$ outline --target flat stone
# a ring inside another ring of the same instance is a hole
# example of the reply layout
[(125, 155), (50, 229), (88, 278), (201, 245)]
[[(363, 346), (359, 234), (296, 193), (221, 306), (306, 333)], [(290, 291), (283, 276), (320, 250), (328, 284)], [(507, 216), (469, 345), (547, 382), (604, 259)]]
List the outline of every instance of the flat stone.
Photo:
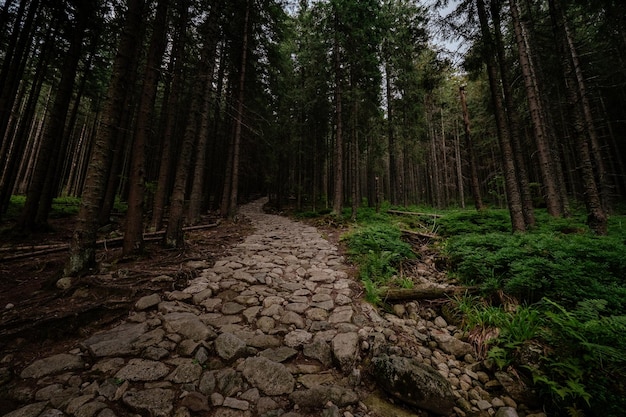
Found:
[(269, 359), (275, 362), (283, 362), (292, 358), (297, 355), (298, 351), (294, 349), (290, 348), (286, 346), (282, 346), (280, 347), (267, 349), (261, 352), (260, 355)]
[(159, 388), (140, 391), (129, 391), (125, 393), (122, 399), (125, 404), (136, 412), (146, 412), (155, 417), (169, 417), (173, 409), (174, 391)]
[(45, 401), (43, 402), (39, 402), (27, 405), (23, 407), (4, 415), (3, 417), (35, 417), (39, 416), (49, 402)]
[(155, 293), (141, 298), (135, 303), (135, 309), (139, 311), (148, 309), (156, 306), (162, 301), (160, 295)]
[(154, 381), (162, 378), (170, 372), (169, 368), (161, 362), (142, 359), (131, 359), (128, 364), (119, 370), (115, 375), (116, 378), (120, 380), (137, 381)]
[(163, 318), (164, 326), (167, 331), (173, 333), (177, 333), (188, 339), (199, 341), (206, 340), (214, 336), (214, 332), (207, 327), (207, 325), (202, 322), (196, 314), (183, 312), (176, 312), (167, 314)]
[(238, 314), (245, 310), (247, 308), (246, 307), (240, 304), (233, 302), (227, 302), (222, 305), (221, 312), (226, 315), (231, 315)]
[(292, 375), (285, 366), (261, 356), (259, 357), (252, 357), (245, 360), (243, 374), (246, 379), (252, 386), (257, 388), (266, 395), (272, 396), (277, 395), (290, 394), (293, 390), (295, 385), (295, 381)]
[(236, 336), (230, 333), (223, 333), (214, 340), (216, 353), (224, 360), (229, 361), (245, 356), (246, 352), (247, 352), (246, 348), (247, 346), (245, 342)]
[(94, 334), (80, 344), (89, 350), (92, 355), (97, 357), (118, 356), (124, 356), (138, 353), (138, 348), (132, 344), (139, 338), (150, 329), (147, 323), (128, 324), (124, 323), (110, 330)]
[(285, 345), (292, 348), (296, 348), (306, 344), (310, 343), (313, 337), (313, 334), (301, 329), (297, 329), (285, 335), (284, 340)]
[(38, 360), (25, 368), (20, 374), (21, 378), (40, 378), (44, 376), (67, 371), (83, 369), (85, 365), (83, 360), (80, 356), (63, 353)]
[(232, 397), (226, 397), (223, 402), (222, 406), (239, 410), (244, 410), (244, 411), (249, 409), (249, 402), (244, 400), (240, 400)]
[(294, 391), (289, 397), (290, 400), (302, 408), (311, 409), (309, 408), (317, 409), (324, 408), (329, 401), (340, 407), (345, 407), (352, 404), (356, 404), (359, 400), (358, 396), (354, 391), (338, 386), (330, 386), (318, 385), (309, 389)]

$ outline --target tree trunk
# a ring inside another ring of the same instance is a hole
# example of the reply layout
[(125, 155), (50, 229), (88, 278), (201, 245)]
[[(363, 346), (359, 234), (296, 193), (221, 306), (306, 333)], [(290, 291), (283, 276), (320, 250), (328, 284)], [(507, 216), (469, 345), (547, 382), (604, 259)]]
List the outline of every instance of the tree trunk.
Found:
[(143, 248), (143, 235), (144, 227), (143, 223), (146, 167), (146, 146), (149, 140), (160, 71), (160, 66), (165, 49), (167, 29), (168, 0), (159, 0), (157, 5), (156, 14), (153, 26), (152, 38), (150, 42), (138, 112), (135, 134), (132, 147), (128, 202), (128, 207), (124, 232), (123, 249), (123, 255), (126, 256), (141, 252)]
[(235, 215), (238, 202), (240, 152), (243, 120), (245, 92), (245, 82), (248, 50), (249, 24), (249, 20), (250, 10), (252, 6), (250, 0), (247, 0), (246, 5), (244, 24), (244, 28), (242, 44), (242, 59), (239, 77), (237, 107), (237, 111), (235, 123), (235, 130), (233, 142), (232, 177), (230, 192), (229, 205), (227, 215), (230, 219)]
[(95, 249), (98, 225), (98, 216), (104, 193), (107, 179), (107, 167), (111, 157), (110, 151), (113, 139), (118, 134), (119, 120), (124, 110), (123, 106), (124, 98), (129, 87), (126, 83), (132, 72), (133, 55), (137, 55), (142, 43), (140, 37), (143, 18), (144, 0), (129, 0), (125, 22), (116, 57), (113, 65), (112, 78), (107, 93), (107, 98), (103, 115), (103, 125), (95, 141), (85, 182), (80, 208), (70, 246), (69, 258), (64, 271), (66, 275), (75, 276), (86, 272), (95, 264)]
[(210, 117), (211, 105), (213, 105), (211, 84), (213, 80), (213, 74), (215, 65), (216, 51), (218, 40), (215, 34), (216, 30), (215, 12), (209, 16), (210, 21), (207, 29), (204, 35), (207, 45), (203, 50), (203, 54), (206, 55), (203, 59), (206, 68), (204, 69), (205, 77), (202, 87), (204, 91), (201, 107), (201, 117), (197, 143), (195, 164), (192, 183), (188, 213), (188, 219), (190, 224), (197, 224), (200, 220), (200, 215), (205, 195), (204, 190), (208, 141), (210, 133)]
[(39, 0), (33, 0), (28, 6), (29, 0), (21, 0), (20, 5), (16, 14), (14, 25), (3, 58), (3, 63), (0, 69), (0, 148), (2, 148), (5, 140), (8, 140), (6, 133), (19, 84), (19, 80), (24, 70), (27, 52), (32, 41), (33, 37), (31, 31), (36, 17), (39, 4)]
[[(588, 215), (587, 220), (589, 226), (597, 235), (607, 235), (607, 216), (596, 181), (591, 152), (593, 140), (597, 138), (593, 124), (590, 106), (586, 95), (586, 91), (578, 57), (569, 32), (566, 19), (559, 0), (550, 0), (549, 4), (558, 38), (566, 80), (566, 86), (569, 106), (573, 120), (575, 140), (583, 186), (583, 193)], [(600, 173), (599, 180), (606, 180), (606, 175), (602, 165), (595, 165)]]
[[(49, 175), (56, 175), (58, 158), (63, 142), (66, 119), (73, 92), (78, 65), (80, 60), (83, 41), (93, 8), (88, 4), (82, 3), (77, 12), (76, 25), (72, 34), (70, 45), (65, 57), (61, 71), (61, 79), (57, 89), (55, 98), (42, 140), (37, 161), (31, 179), (24, 209), (18, 223), (17, 227), (22, 230), (31, 230), (34, 226), (42, 196), (45, 192), (53, 194), (52, 190), (44, 191), (44, 186)], [(47, 185), (51, 187), (54, 183), (48, 181)]]
[(12, 192), (18, 179), (19, 167), (27, 147), (30, 143), (30, 138), (29, 133), (36, 122), (36, 110), (42, 87), (49, 64), (53, 49), (52, 44), (55, 33), (49, 33), (43, 48), (45, 52), (40, 54), (27, 102), (23, 112), (25, 116), (20, 122), (13, 140), (12, 144), (5, 143), (7, 151), (0, 151), (1, 158), (5, 161), (2, 173), (0, 187), (0, 217), (6, 213)]
[(341, 217), (343, 208), (343, 143), (342, 134), (343, 126), (342, 103), (342, 86), (341, 63), (340, 49), (338, 33), (339, 18), (336, 10), (335, 13), (335, 31), (333, 47), (334, 58), (335, 98), (335, 139), (333, 151), (333, 198), (332, 215)]
[(559, 217), (563, 215), (563, 201), (560, 197), (561, 193), (557, 185), (557, 177), (546, 127), (542, 116), (544, 112), (530, 51), (530, 47), (520, 15), (517, 0), (509, 0), (512, 19), (518, 50), (519, 59), (525, 85), (528, 104), (540, 162), (540, 166), (545, 190), (545, 199), (549, 215)]
[(521, 135), (519, 118), (514, 101), (514, 97), (508, 75), (500, 23), (500, 1), (491, 0), (491, 13), (494, 21), (495, 35), (495, 44), (500, 71), (500, 73), (508, 123), (510, 127), (510, 137), (517, 170), (517, 174), (522, 202), (522, 206), (526, 227), (534, 227), (536, 223), (533, 204), (532, 195), (530, 191), (528, 175), (520, 135)]
[(522, 207), (521, 197), (519, 189), (513, 152), (510, 136), (500, 92), (499, 83), (498, 71), (495, 59), (495, 51), (483, 0), (477, 0), (477, 7), (483, 39), (486, 48), (485, 53), (485, 58), (487, 62), (487, 68), (492, 99), (494, 105), (495, 115), (505, 180), (505, 190), (507, 197), (508, 205), (513, 231), (524, 231), (526, 228)]
[(184, 54), (186, 39), (185, 31), (179, 28), (186, 27), (188, 17), (187, 2), (180, 2), (179, 7), (179, 15), (178, 30), (172, 46), (173, 50), (168, 73), (173, 74), (171, 82), (167, 84), (165, 98), (166, 105), (162, 113), (165, 123), (161, 139), (162, 145), (157, 184), (153, 204), (151, 224), (151, 229), (157, 231), (162, 229), (165, 211), (171, 191), (171, 174), (174, 163), (174, 147), (177, 142), (174, 133), (176, 124), (178, 109), (180, 105), (180, 94), (183, 87), (183, 74), (184, 64), (182, 58)]
[(467, 157), (470, 170), (470, 187), (476, 210), (480, 211), (484, 209), (484, 205), (481, 194), (475, 155), (473, 147), (473, 142), (471, 136), (471, 129), (466, 97), (465, 87), (463, 84), (460, 88), (460, 98), (462, 107), (464, 126), (464, 133)]

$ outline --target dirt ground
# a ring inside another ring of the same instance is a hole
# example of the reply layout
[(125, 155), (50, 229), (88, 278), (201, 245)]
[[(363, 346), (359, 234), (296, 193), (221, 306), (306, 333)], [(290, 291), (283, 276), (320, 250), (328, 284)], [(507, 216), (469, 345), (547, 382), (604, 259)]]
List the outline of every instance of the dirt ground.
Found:
[[(50, 221), (51, 231), (34, 233), (28, 236), (17, 236), (5, 233), (0, 238), (0, 364), (8, 362), (16, 368), (39, 357), (66, 350), (79, 340), (126, 317), (137, 299), (151, 293), (185, 288), (189, 280), (195, 277), (198, 271), (186, 265), (191, 261), (205, 260), (210, 265), (230, 247), (241, 241), (253, 230), (253, 226), (243, 219), (238, 221), (221, 220), (217, 226), (187, 232), (185, 249), (165, 249), (156, 241), (147, 242), (144, 256), (122, 260), (120, 244), (99, 245), (97, 256), (99, 267), (93, 274), (74, 280), (68, 289), (59, 289), (56, 284), (62, 276), (63, 265), (67, 258), (67, 248), (46, 253), (47, 247), (66, 246), (72, 234), (74, 220), (70, 217)], [(202, 224), (214, 224), (219, 219), (207, 215)], [(115, 231), (109, 231), (100, 237), (115, 236)], [(165, 275), (175, 279), (154, 279)]]

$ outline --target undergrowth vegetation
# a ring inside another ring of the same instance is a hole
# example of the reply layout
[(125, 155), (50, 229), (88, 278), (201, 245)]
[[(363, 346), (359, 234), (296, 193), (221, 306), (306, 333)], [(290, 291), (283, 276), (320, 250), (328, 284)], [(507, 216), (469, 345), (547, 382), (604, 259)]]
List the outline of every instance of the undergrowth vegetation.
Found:
[[(351, 230), (343, 236), (350, 258), (358, 265), (369, 302), (380, 303), (379, 288), (391, 285), (401, 286), (409, 280), (399, 274), (401, 263), (416, 256), (410, 246), (402, 240), (401, 229), (436, 232), (446, 240), (436, 246), (446, 256), (450, 276), (465, 285), (481, 287), (484, 295), (459, 297), (449, 301), (462, 317), (463, 326), (483, 354), (503, 370), (512, 367), (534, 384), (548, 405), (550, 414), (560, 416), (621, 416), (626, 408), (626, 289), (626, 224), (623, 216), (611, 216), (608, 236), (594, 236), (585, 225), (582, 213), (566, 219), (553, 219), (544, 212), (537, 211), (537, 228), (522, 234), (511, 234), (508, 213), (504, 210), (438, 212), (442, 216), (389, 216), (385, 209), (380, 215), (369, 209), (360, 209), (356, 224), (350, 224), (348, 212), (339, 222)], [(414, 207), (405, 210), (428, 212)]]

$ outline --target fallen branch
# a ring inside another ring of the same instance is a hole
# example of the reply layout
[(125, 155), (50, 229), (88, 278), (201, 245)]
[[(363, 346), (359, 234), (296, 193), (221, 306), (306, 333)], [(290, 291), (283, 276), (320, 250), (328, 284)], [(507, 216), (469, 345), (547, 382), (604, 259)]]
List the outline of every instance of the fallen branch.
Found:
[(438, 214), (432, 213), (412, 212), (407, 211), (391, 210), (387, 210), (387, 213), (391, 214), (402, 215), (426, 216), (428, 216), (438, 218), (442, 217), (443, 216)]
[(382, 301), (420, 300), (425, 299), (438, 299), (466, 293), (466, 292), (471, 294), (479, 291), (479, 287), (460, 287), (454, 286), (442, 288), (428, 286), (430, 287), (424, 287), (405, 289), (382, 289), (380, 294)]
[(406, 230), (404, 229), (400, 231), (404, 234), (410, 235), (411, 236), (415, 236), (420, 238), (433, 239), (437, 239), (440, 237), (439, 236), (429, 233)]
[[(43, 255), (63, 251), (69, 249), (69, 244), (59, 244), (57, 245), (23, 246), (1, 248), (1, 252), (23, 252), (10, 256), (4, 257), (0, 257), (0, 262), (22, 259), (27, 257)], [(123, 242), (123, 237), (115, 237), (117, 238), (105, 239), (96, 241), (96, 246), (101, 246), (105, 248), (117, 246)], [(159, 240), (166, 230), (156, 231), (157, 232), (144, 233), (143, 237), (144, 241), (154, 241)], [(192, 231), (206, 229), (215, 227), (219, 225), (219, 222), (209, 224), (183, 227), (183, 231)]]

